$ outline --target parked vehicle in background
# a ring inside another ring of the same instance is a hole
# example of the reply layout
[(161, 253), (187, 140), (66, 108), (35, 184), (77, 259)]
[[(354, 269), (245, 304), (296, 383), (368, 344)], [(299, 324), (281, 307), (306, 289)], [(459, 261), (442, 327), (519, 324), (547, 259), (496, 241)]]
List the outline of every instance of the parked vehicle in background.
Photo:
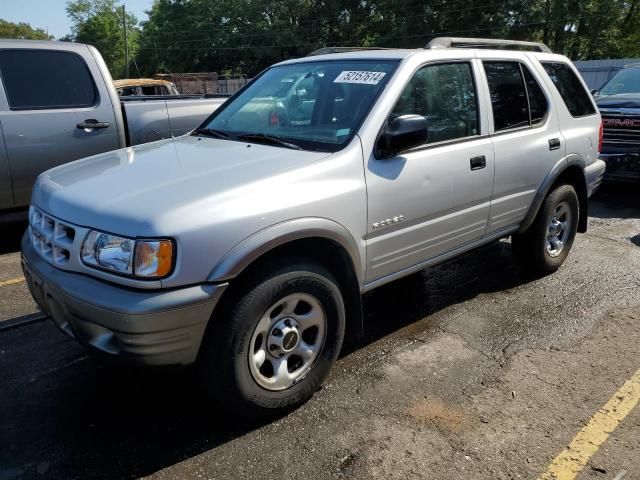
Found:
[(108, 70), (99, 52), (91, 46), (67, 42), (16, 40), (0, 40), (0, 215), (6, 218), (8, 213), (25, 210), (29, 203), (33, 183), (41, 172), (76, 159), (124, 147), (184, 134), (193, 129), (224, 102), (226, 98), (187, 97), (175, 96), (152, 98), (119, 98)]
[(159, 96), (180, 95), (175, 85), (169, 81), (163, 80), (144, 78), (140, 78), (138, 79), (124, 79), (114, 80), (114, 84), (117, 92), (120, 97), (131, 96)]
[[(490, 40), (441, 38), (418, 50), (371, 50), (312, 56), (280, 63), (266, 70), (188, 136), (104, 154), (50, 170), (39, 177), (33, 193), (29, 229), (22, 241), (23, 266), (31, 294), (61, 330), (90, 348), (139, 363), (157, 365), (198, 363), (201, 378), (218, 401), (244, 415), (259, 416), (283, 412), (309, 399), (319, 387), (339, 354), (345, 336), (357, 336), (363, 331), (361, 293), (509, 235), (516, 257), (526, 268), (540, 275), (558, 270), (569, 254), (576, 232), (586, 232), (588, 199), (603, 179), (605, 163), (597, 158), (601, 120), (592, 98), (571, 62), (540, 44)], [(524, 47), (534, 48), (536, 52), (513, 51)]]
[(598, 90), (593, 92), (603, 120), (603, 144), (600, 156), (607, 164), (606, 178), (610, 180), (640, 182), (640, 66), (630, 66), (619, 71), (602, 87)]

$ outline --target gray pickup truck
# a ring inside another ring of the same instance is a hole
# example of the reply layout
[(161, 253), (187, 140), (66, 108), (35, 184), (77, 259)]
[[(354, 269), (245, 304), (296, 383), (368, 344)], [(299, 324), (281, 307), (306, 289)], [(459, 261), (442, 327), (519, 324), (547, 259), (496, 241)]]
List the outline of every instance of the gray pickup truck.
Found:
[(227, 99), (216, 97), (212, 98), (185, 96), (119, 98), (108, 70), (99, 52), (91, 46), (64, 42), (17, 40), (0, 40), (0, 216), (7, 218), (26, 209), (29, 203), (32, 186), (37, 176), (44, 171), (70, 161), (120, 148), (184, 134), (193, 129)]
[[(307, 400), (320, 386), (340, 352), (344, 338), (362, 334), (361, 293), (509, 235), (516, 259), (537, 275), (557, 271), (570, 252), (576, 233), (587, 231), (588, 198), (601, 183), (606, 166), (598, 157), (601, 117), (572, 63), (543, 45), (492, 40), (440, 38), (424, 49), (355, 51), (289, 60), (267, 69), (189, 135), (107, 153), (41, 173), (33, 190), (28, 231), (22, 239), (22, 263), (31, 294), (61, 330), (94, 351), (146, 365), (195, 364), (213, 398), (242, 415), (260, 416), (283, 412)], [(457, 46), (494, 46), (499, 48), (461, 48)], [(536, 51), (519, 51), (524, 45)]]

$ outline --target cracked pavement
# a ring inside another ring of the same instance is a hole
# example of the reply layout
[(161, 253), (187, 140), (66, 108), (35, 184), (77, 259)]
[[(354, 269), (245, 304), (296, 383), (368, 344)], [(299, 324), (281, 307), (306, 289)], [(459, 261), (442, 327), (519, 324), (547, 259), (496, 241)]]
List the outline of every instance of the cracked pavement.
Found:
[[(365, 340), (345, 351), (323, 387), (311, 401), (286, 417), (264, 424), (246, 426), (241, 419), (223, 418), (201, 394), (189, 369), (144, 371), (95, 361), (46, 321), (0, 332), (0, 480), (27, 478), (193, 478), (216, 479), (261, 478), (501, 479), (536, 478), (610, 396), (640, 367), (640, 201), (635, 187), (608, 187), (591, 200), (588, 234), (579, 235), (566, 263), (556, 274), (535, 280), (525, 276), (511, 258), (509, 242), (505, 240), (373, 291), (364, 297), (367, 332)], [(610, 479), (625, 468), (627, 479), (640, 478), (640, 407), (636, 407), (589, 462), (578, 479)], [(1, 290), (0, 319), (16, 318), (36, 310), (17, 284)], [(19, 258), (11, 244), (1, 246), (0, 272), (10, 274)]]

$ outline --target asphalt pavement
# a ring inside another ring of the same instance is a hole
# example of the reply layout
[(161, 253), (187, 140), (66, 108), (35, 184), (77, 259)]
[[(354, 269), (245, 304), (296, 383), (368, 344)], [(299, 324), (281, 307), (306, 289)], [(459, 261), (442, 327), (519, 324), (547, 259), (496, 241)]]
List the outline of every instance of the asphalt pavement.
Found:
[(330, 478), (518, 479), (560, 476), (574, 468), (575, 479), (640, 479), (640, 407), (636, 407), (640, 381), (635, 380), (640, 368), (640, 187), (607, 186), (590, 203), (589, 233), (579, 236), (563, 268), (544, 278), (528, 278), (512, 260), (509, 242), (503, 240), (365, 295), (366, 338), (344, 352), (323, 388), (307, 404), (287, 416), (261, 425), (222, 416), (200, 391), (190, 369), (137, 369), (94, 359), (50, 323), (36, 319), (37, 310), (20, 278), (19, 237), (25, 225), (4, 226), (0, 249), (0, 480), (27, 478), (106, 479), (150, 477), (155, 479)]

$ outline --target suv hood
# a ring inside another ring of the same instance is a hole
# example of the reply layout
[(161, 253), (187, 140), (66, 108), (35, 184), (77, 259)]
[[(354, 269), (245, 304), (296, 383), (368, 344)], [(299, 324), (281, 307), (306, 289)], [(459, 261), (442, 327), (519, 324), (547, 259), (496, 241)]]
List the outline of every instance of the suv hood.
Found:
[(192, 136), (183, 137), (122, 149), (76, 161), (50, 170), (40, 175), (33, 190), (32, 203), (59, 218), (78, 225), (130, 236), (152, 236), (170, 234), (167, 230), (168, 218), (173, 222), (188, 215), (190, 211), (202, 214), (202, 209), (216, 205), (217, 212), (223, 204), (239, 205), (238, 197), (249, 194), (256, 183), (275, 179), (289, 171), (300, 168), (330, 155), (325, 153), (302, 151), (270, 146)]
[(596, 103), (599, 108), (607, 109), (612, 108), (640, 108), (640, 93), (635, 93), (631, 94), (623, 94), (603, 96), (595, 98)]

